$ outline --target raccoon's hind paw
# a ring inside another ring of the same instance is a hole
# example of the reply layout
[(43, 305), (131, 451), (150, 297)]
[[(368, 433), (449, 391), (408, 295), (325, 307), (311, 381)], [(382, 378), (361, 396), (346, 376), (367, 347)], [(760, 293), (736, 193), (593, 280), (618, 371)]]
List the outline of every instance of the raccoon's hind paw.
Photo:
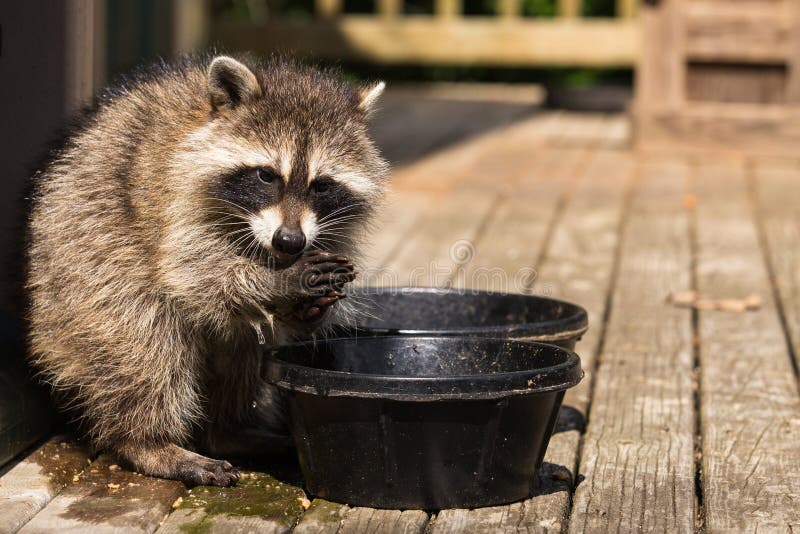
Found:
[(239, 481), (240, 474), (229, 462), (206, 457), (173, 444), (150, 446), (145, 445), (121, 444), (116, 449), (117, 454), (122, 463), (140, 473), (147, 475), (178, 480), (190, 486), (205, 485), (211, 485), (225, 487), (234, 485)]
[(223, 487), (227, 487), (236, 485), (240, 477), (240, 473), (228, 461), (216, 460), (197, 455), (197, 457), (180, 462), (177, 466), (176, 472), (177, 478), (189, 486), (206, 485)]

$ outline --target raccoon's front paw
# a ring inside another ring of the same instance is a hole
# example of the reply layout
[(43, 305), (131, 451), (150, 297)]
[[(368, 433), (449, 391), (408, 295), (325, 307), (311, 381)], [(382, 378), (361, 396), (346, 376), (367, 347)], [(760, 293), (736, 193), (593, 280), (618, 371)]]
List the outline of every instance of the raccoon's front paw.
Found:
[(343, 290), (345, 284), (352, 282), (357, 274), (351, 261), (345, 256), (317, 250), (312, 250), (300, 260), (302, 272), (300, 276), (301, 288), (304, 293), (311, 296), (317, 296)]
[(295, 313), (297, 319), (304, 322), (319, 320), (324, 316), (325, 312), (341, 299), (345, 298), (344, 286), (355, 279), (357, 273), (351, 261), (346, 256), (315, 250), (309, 253), (301, 259), (302, 273), (300, 277), (301, 289), (305, 296), (298, 303)]
[(211, 459), (197, 455), (196, 458), (188, 459), (178, 463), (176, 471), (177, 478), (189, 486), (208, 485), (223, 487), (235, 486), (240, 477), (240, 473), (227, 461)]

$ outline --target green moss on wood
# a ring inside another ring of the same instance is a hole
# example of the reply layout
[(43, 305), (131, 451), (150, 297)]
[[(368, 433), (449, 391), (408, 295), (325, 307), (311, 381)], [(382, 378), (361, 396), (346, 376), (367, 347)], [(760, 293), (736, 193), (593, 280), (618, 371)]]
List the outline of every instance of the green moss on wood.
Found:
[(210, 531), (216, 517), (222, 516), (257, 517), (291, 527), (304, 510), (301, 500), (306, 497), (302, 489), (281, 482), (270, 475), (250, 472), (243, 473), (237, 486), (232, 488), (222, 488), (202, 486), (193, 488), (184, 500), (179, 509), (202, 509), (205, 514), (196, 520), (181, 526), (181, 530), (190, 534), (202, 534)]

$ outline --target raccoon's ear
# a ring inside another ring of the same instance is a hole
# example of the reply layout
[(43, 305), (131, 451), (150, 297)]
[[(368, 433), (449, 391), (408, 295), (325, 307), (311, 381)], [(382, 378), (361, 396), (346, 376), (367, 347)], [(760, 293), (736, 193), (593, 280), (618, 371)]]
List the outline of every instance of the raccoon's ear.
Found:
[(261, 89), (256, 77), (248, 67), (233, 58), (226, 56), (218, 56), (211, 62), (207, 73), (211, 102), (215, 109), (227, 107), (235, 107), (241, 103), (250, 101), (261, 96)]
[(363, 87), (358, 91), (359, 101), (358, 108), (367, 114), (371, 112), (375, 103), (383, 92), (386, 86), (385, 82), (381, 81)]

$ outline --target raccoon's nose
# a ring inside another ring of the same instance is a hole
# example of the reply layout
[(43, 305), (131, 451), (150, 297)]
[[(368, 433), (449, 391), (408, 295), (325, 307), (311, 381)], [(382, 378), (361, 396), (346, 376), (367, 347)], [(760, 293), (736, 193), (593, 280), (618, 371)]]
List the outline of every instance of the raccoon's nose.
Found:
[(292, 229), (282, 225), (274, 234), (272, 240), (272, 247), (279, 252), (290, 255), (296, 255), (304, 250), (306, 242), (306, 238), (301, 229)]

